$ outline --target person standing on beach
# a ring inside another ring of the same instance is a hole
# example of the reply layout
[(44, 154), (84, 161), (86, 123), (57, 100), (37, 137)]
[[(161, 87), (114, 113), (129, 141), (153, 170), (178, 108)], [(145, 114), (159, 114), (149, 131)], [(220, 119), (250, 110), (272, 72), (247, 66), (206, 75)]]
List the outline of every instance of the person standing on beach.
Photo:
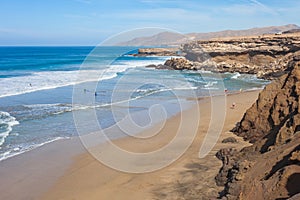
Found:
[(236, 104), (237, 103), (233, 102), (230, 108), (233, 109), (236, 107)]

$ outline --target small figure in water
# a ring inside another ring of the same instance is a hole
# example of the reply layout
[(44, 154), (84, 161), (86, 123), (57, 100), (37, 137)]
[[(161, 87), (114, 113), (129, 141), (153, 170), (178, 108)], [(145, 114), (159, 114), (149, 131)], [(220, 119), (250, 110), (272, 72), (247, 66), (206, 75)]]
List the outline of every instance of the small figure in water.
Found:
[(33, 84), (29, 83), (29, 86), (32, 87), (32, 85)]
[(97, 96), (97, 92), (95, 92), (95, 96)]
[(84, 89), (84, 93), (88, 92), (87, 91), (87, 89)]

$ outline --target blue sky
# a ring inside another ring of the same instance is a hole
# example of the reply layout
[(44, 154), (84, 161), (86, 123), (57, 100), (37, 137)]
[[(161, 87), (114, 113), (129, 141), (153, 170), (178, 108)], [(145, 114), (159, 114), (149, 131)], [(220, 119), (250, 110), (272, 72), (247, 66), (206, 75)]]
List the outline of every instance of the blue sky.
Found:
[(172, 29), (183, 33), (196, 32), (206, 32), (223, 30), (228, 29), (245, 29), (255, 27), (275, 25), (294, 24), (300, 25), (300, 0), (135, 0), (131, 1), (101, 0), (0, 0), (0, 45), (95, 45), (114, 34), (131, 29), (147, 27), (158, 27)]

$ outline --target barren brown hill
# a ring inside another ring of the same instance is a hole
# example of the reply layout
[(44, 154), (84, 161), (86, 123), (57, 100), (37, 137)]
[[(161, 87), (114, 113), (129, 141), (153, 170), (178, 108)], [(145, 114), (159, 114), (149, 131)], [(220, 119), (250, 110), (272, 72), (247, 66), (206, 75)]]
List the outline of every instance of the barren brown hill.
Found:
[(223, 161), (223, 166), (216, 179), (218, 185), (225, 185), (224, 191), (222, 191), (220, 196), (226, 199), (242, 199), (246, 200), (255, 199), (286, 199), (296, 195), (300, 192), (300, 101), (300, 57), (295, 55), (289, 63), (289, 73), (270, 84), (261, 92), (257, 101), (245, 114), (243, 118), (233, 131), (238, 135), (253, 143), (253, 145), (245, 148), (239, 152), (233, 149), (222, 149), (217, 153), (217, 157)]
[(232, 37), (241, 36), (256, 36), (266, 34), (272, 34), (279, 33), (293, 29), (299, 29), (300, 27), (294, 24), (290, 24), (282, 26), (274, 26), (266, 27), (254, 28), (243, 30), (228, 30), (215, 32), (201, 33), (193, 33), (183, 34), (172, 32), (164, 32), (156, 34), (152, 36), (146, 37), (139, 37), (131, 40), (116, 44), (122, 46), (150, 46), (173, 45), (178, 45), (192, 41), (197, 40), (206, 40), (214, 38)]

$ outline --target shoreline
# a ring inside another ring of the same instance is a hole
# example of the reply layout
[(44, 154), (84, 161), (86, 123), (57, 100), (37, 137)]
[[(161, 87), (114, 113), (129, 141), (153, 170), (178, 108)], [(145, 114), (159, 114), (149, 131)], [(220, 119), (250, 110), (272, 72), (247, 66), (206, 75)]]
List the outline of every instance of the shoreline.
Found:
[[(58, 141), (62, 141), (67, 140), (74, 139), (78, 138), (77, 134), (76, 136), (70, 136), (66, 137), (60, 136), (51, 140), (44, 142), (40, 144), (34, 145), (36, 146), (31, 149), (28, 149), (22, 152), (18, 152), (12, 155), (10, 155), (7, 157), (0, 159), (0, 163), (7, 160), (12, 159), (15, 157), (21, 156), (26, 153), (37, 150), (37, 149), (42, 148), (47, 145), (54, 143)], [(224, 96), (221, 94), (214, 94), (216, 95), (197, 97), (199, 98), (188, 98), (184, 99), (187, 101), (191, 101), (195, 102), (187, 106), (187, 104), (183, 110), (187, 110), (191, 109), (191, 107), (195, 106), (194, 103), (197, 103), (197, 101), (204, 99), (209, 98), (213, 96), (215, 97), (218, 96)], [(242, 92), (246, 92), (261, 91), (264, 87), (260, 88), (255, 88), (243, 90)], [(241, 93), (240, 91), (229, 91), (225, 94), (228, 96), (229, 95), (233, 95)], [(177, 115), (183, 111), (177, 111), (179, 112), (172, 113), (166, 120), (167, 120)], [(113, 125), (104, 129), (109, 129), (116, 125), (116, 124)], [(119, 138), (115, 138), (112, 140), (118, 139), (120, 139)], [(122, 135), (120, 138), (123, 138)], [(155, 123), (154, 126), (156, 125)]]
[[(32, 150), (7, 159), (0, 162), (0, 171), (1, 175), (0, 186), (0, 197), (6, 199), (50, 199), (57, 198), (50, 195), (60, 194), (60, 189), (55, 187), (62, 183), (70, 173), (70, 171), (78, 170), (78, 164), (81, 165), (87, 162), (98, 166), (82, 144), (78, 137), (71, 137), (73, 138), (55, 141)], [(227, 101), (229, 98), (228, 107), (229, 109), (232, 97), (233, 98), (237, 98), (237, 109), (235, 110), (239, 116), (233, 123), (237, 122), (241, 118), (245, 111), (255, 100), (260, 90), (253, 91), (246, 91), (242, 93), (227, 94)], [(130, 149), (130, 138), (121, 138), (114, 140), (118, 145), (126, 147)], [(204, 97), (197, 101), (200, 107), (207, 110), (209, 107), (209, 102), (210, 98)], [(138, 177), (139, 175), (119, 173), (118, 172), (114, 173), (105, 166), (101, 165), (100, 169), (106, 169), (116, 177), (121, 176), (134, 177)], [(167, 124), (176, 124), (181, 112), (167, 119)], [(197, 158), (198, 153), (195, 153), (196, 158), (188, 159), (187, 165), (189, 163), (197, 162), (199, 158)], [(246, 96), (251, 95), (252, 101), (247, 98), (241, 100), (237, 97), (242, 96)], [(218, 171), (221, 164), (221, 162), (215, 158), (214, 162), (218, 162), (219, 166), (213, 168)], [(188, 115), (194, 107), (193, 107), (183, 111)], [(136, 148), (140, 151), (145, 147), (141, 145)], [(158, 144), (154, 145), (152, 144), (150, 149), (157, 148)], [(228, 130), (234, 126), (226, 124), (225, 124)], [(155, 172), (145, 174), (148, 176), (157, 173)], [(172, 163), (171, 166), (161, 170), (170, 169), (173, 165)], [(61, 189), (68, 188), (65, 184)], [(162, 138), (168, 141), (170, 137)], [(199, 151), (200, 146), (199, 145), (195, 151)], [(200, 131), (205, 131), (202, 126)], [(157, 174), (162, 174), (160, 169)], [(151, 132), (152, 128), (149, 130), (144, 132)], [(196, 139), (199, 140), (199, 132)], [(200, 132), (201, 139), (204, 136)], [(112, 187), (112, 189), (116, 189), (118, 187)], [(210, 156), (214, 157), (214, 153)], [(246, 103), (241, 102), (244, 100)], [(230, 137), (232, 134), (228, 134)], [(214, 184), (214, 179), (212, 179)], [(164, 143), (159, 144), (163, 145)]]
[[(46, 145), (57, 142), (58, 141), (70, 140), (78, 138), (77, 134), (76, 136), (62, 137), (58, 137), (48, 141), (42, 143), (37, 145), (31, 149), (26, 150), (22, 152), (19, 152), (17, 153), (4, 158), (0, 159), (0, 163), (7, 160), (12, 159), (15, 157), (21, 156), (26, 153), (37, 150), (37, 149), (42, 148)], [(193, 101), (196, 103), (201, 100), (209, 98), (213, 96), (215, 97), (220, 96), (224, 96), (221, 94), (215, 94), (217, 95), (208, 96), (204, 96), (196, 98), (186, 98), (186, 101)], [(242, 92), (247, 92), (260, 91), (264, 88), (263, 87), (261, 88), (255, 88), (243, 90)], [(228, 96), (229, 95), (234, 95), (242, 93), (239, 91), (229, 91), (225, 94)], [(177, 115), (182, 111), (178, 111), (178, 112), (173, 113), (165, 120), (167, 120)], [(195, 106), (193, 103), (185, 107), (183, 110), (187, 110), (191, 109), (191, 107)], [(116, 125), (116, 124), (113, 125), (104, 129), (104, 130), (109, 129)], [(114, 138), (113, 140), (117, 139), (124, 138), (122, 137), (118, 138)], [(156, 125), (155, 123), (154, 126)]]
[[(214, 177), (221, 167), (221, 162), (214, 156), (218, 149), (232, 145), (237, 148), (241, 148), (248, 144), (248, 143), (228, 132), (241, 117), (257, 98), (259, 90), (227, 95), (227, 108), (229, 108), (232, 102), (236, 102), (237, 108), (227, 110), (226, 121), (220, 138), (213, 150), (203, 159), (198, 159), (199, 145), (203, 141), (204, 133), (207, 129), (207, 123), (209, 123), (209, 115), (201, 119), (204, 124), (199, 126), (197, 136), (190, 147), (184, 155), (179, 158), (176, 162), (160, 170), (154, 172), (143, 174), (130, 174), (116, 171), (103, 165), (97, 161), (87, 152), (83, 152), (73, 156), (71, 163), (64, 172), (48, 189), (41, 193), (38, 199), (55, 199), (59, 198), (68, 199), (84, 199), (88, 193), (89, 199), (109, 199), (111, 197), (127, 199), (126, 197), (132, 199), (152, 199), (165, 194), (168, 194), (169, 190), (177, 185), (183, 184), (187, 179), (190, 185), (195, 183), (194, 177), (190, 173), (204, 174), (209, 175), (204, 177), (208, 182), (201, 186), (200, 194), (206, 194), (214, 197), (221, 188), (217, 187), (214, 181)], [(165, 134), (154, 141), (157, 142), (146, 148), (144, 142), (135, 146), (131, 144), (134, 140), (130, 138), (124, 138), (113, 140), (117, 145), (130, 150), (137, 150), (140, 152), (152, 150), (164, 145), (171, 137)], [(181, 114), (191, 117), (193, 108), (182, 112), (167, 120), (166, 126), (163, 128), (162, 132), (170, 133), (179, 120)], [(230, 136), (236, 137), (240, 143), (234, 144), (227, 144), (221, 143), (221, 140)], [(209, 98), (198, 101), (200, 108), (204, 111), (209, 111)], [(182, 173), (187, 175), (189, 178), (180, 177)], [(147, 135), (151, 130), (141, 133)], [(141, 189), (132, 193), (135, 188)], [(172, 195), (167, 197), (172, 199)], [(196, 186), (200, 187), (198, 182)]]
[(57, 181), (59, 177), (63, 175), (65, 171), (72, 162), (72, 158), (77, 155), (85, 151), (78, 138), (71, 138), (69, 139), (64, 139), (55, 141), (37, 148), (9, 158), (0, 162), (0, 199), (37, 199), (37, 196), (48, 190), (49, 187)]

